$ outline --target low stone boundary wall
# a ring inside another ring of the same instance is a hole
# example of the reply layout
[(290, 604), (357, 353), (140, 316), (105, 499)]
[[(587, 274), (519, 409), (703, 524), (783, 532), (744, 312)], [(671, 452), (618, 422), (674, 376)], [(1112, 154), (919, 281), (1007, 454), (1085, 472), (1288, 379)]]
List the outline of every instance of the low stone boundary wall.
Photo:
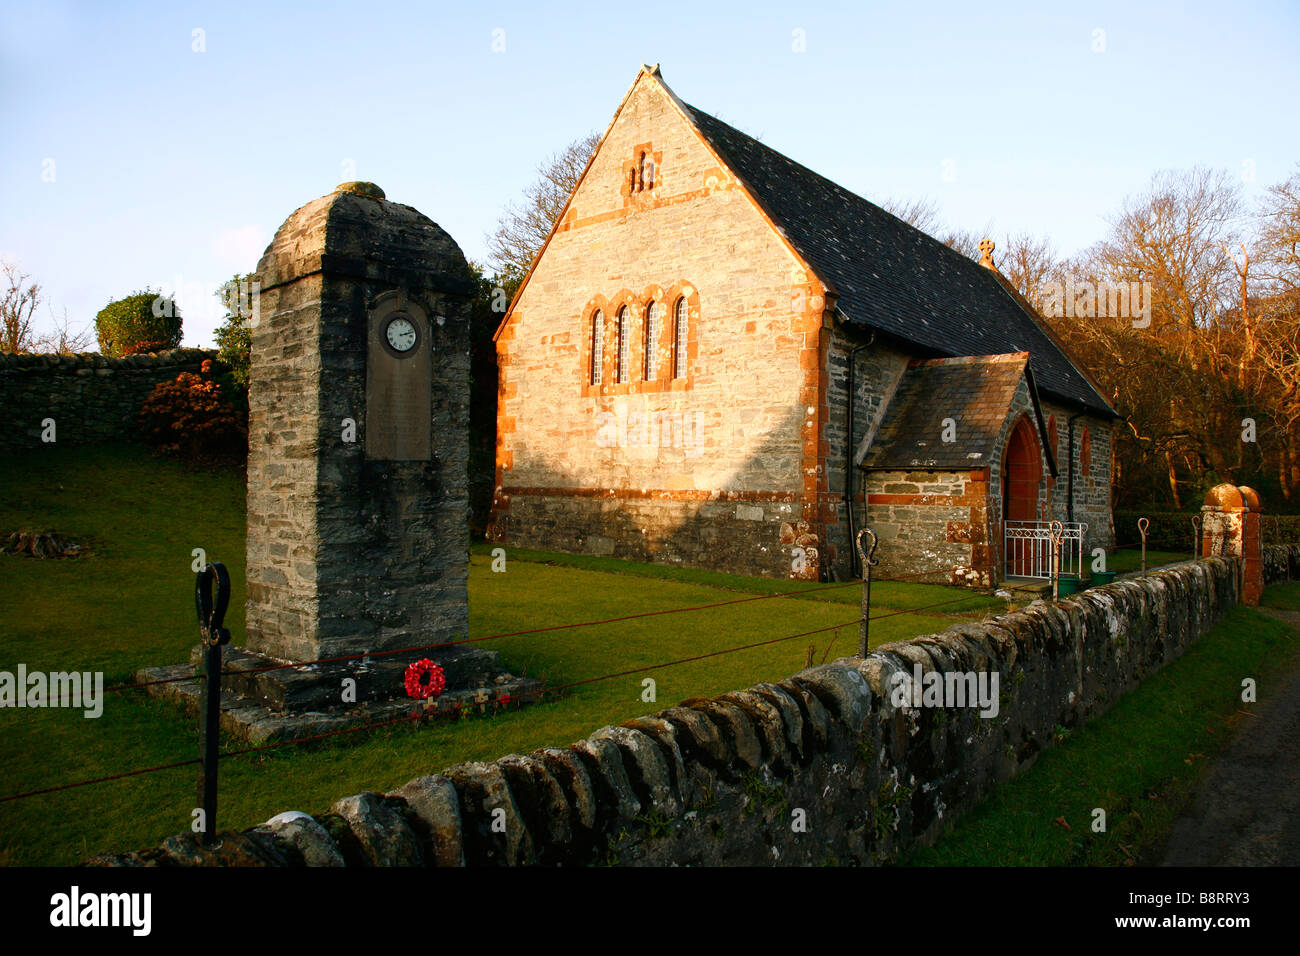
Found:
[(1275, 545), (1262, 548), (1262, 557), (1264, 580), (1266, 585), (1284, 581), (1300, 581), (1300, 543), (1290, 545)]
[[(422, 777), (389, 794), (363, 793), (342, 799), (324, 814), (286, 813), (242, 833), (224, 833), (220, 848), (204, 851), (190, 833), (139, 853), (93, 858), (95, 865), (737, 865), (879, 864), (894, 861), (913, 844), (934, 842), (948, 821), (972, 807), (995, 785), (1029, 766), (1061, 728), (1072, 728), (1101, 713), (1142, 679), (1173, 660), (1235, 605), (1238, 597), (1238, 561), (1215, 557), (1179, 565), (936, 634), (879, 647), (864, 659), (848, 658), (712, 699), (697, 699), (598, 732), (570, 746), (452, 767), (443, 774)], [(996, 676), (996, 716), (981, 717), (977, 708), (896, 699), (894, 674), (964, 675)], [(1295, 550), (1269, 556), (1270, 568), (1300, 559)]]
[(215, 351), (182, 348), (114, 359), (95, 353), (56, 355), (0, 353), (0, 408), (4, 408), (7, 425), (0, 433), (0, 450), (17, 451), (42, 447), (43, 421), (53, 418), (57, 443), (71, 445), (138, 437), (136, 417), (141, 406), (157, 383), (172, 380), (182, 371), (197, 372), (203, 360), (215, 358)]

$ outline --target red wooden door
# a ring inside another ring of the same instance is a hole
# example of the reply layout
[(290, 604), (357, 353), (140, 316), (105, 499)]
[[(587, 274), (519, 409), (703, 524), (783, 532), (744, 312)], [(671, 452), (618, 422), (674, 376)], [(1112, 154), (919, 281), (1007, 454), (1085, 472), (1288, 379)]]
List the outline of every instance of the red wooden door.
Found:
[[(1022, 418), (1015, 428), (1008, 443), (1002, 472), (1003, 518), (1007, 521), (1033, 521), (1038, 519), (1038, 497), (1041, 474), (1041, 459), (1038, 441), (1028, 418)], [(1031, 572), (1034, 561), (1036, 542), (1022, 540), (1012, 548), (1008, 562), (1009, 574), (1022, 575)]]

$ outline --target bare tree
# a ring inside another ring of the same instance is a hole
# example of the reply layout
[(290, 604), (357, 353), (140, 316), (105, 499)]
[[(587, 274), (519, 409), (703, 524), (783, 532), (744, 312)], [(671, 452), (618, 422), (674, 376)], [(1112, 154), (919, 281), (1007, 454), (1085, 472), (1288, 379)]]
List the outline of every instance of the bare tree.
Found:
[(1120, 214), (1111, 221), (1111, 235), (1092, 249), (1088, 258), (1099, 278), (1117, 282), (1144, 281), (1153, 284), (1152, 324), (1158, 329), (1174, 323), (1186, 329), (1207, 326), (1229, 301), (1233, 275), (1228, 248), (1239, 244), (1235, 226), (1242, 212), (1239, 188), (1226, 172), (1198, 167), (1184, 171), (1164, 171), (1156, 174), (1146, 192), (1125, 202)]
[(1300, 172), (1299, 168), (1289, 179), (1270, 188), (1258, 208), (1260, 224), (1256, 237), (1260, 297), (1255, 301), (1252, 330), (1255, 334), (1255, 357), (1262, 376), (1261, 386), (1269, 396), (1267, 406), (1278, 454), (1275, 470), (1283, 493), (1292, 502), (1300, 491)]
[(932, 236), (940, 232), (944, 227), (938, 204), (931, 198), (906, 200), (890, 197), (880, 203), (881, 207), (903, 221)]
[(992, 223), (988, 223), (982, 232), (977, 233), (962, 229), (956, 229), (948, 230), (937, 238), (946, 245), (968, 258), (978, 261), (982, 257), (978, 247), (982, 237), (992, 235)]
[(976, 260), (980, 259), (979, 244), (981, 238), (992, 234), (992, 222), (987, 224), (980, 235), (965, 229), (953, 229), (945, 226), (937, 204), (933, 199), (902, 200), (890, 197), (882, 202), (880, 207), (965, 256)]
[(32, 351), (40, 353), (67, 355), (91, 351), (96, 342), (95, 331), (91, 323), (74, 332), (65, 307), (62, 317), (56, 316), (51, 308), (51, 330), (37, 337), (32, 345)]
[(41, 298), (41, 289), (38, 283), (28, 283), (29, 277), (14, 264), (6, 261), (0, 264), (0, 352), (30, 352), (33, 345), (31, 317)]
[(525, 190), (523, 202), (509, 204), (499, 219), (496, 230), (487, 239), (491, 266), (500, 276), (517, 280), (525, 274), (545, 242), (586, 167), (600, 138), (594, 133), (573, 142), (538, 166), (538, 179)]
[[(1177, 508), (1194, 504), (1201, 492), (1220, 481), (1251, 484), (1293, 505), (1300, 504), (1300, 169), (1270, 189), (1251, 219), (1245, 218), (1239, 184), (1228, 172), (1198, 168), (1157, 173), (1143, 190), (1125, 200), (1103, 240), (1070, 259), (1059, 259), (1049, 240), (1024, 234), (1004, 236), (993, 255), (999, 270), (1047, 319), (1097, 381), (1122, 418), (1114, 433), (1117, 495), (1131, 506), (1167, 500)], [(975, 259), (978, 234), (946, 229), (933, 200), (884, 202), (892, 213)], [(1063, 310), (1045, 308), (1048, 291), (1054, 299), (1068, 286)], [(1142, 306), (1132, 300), (1137, 282)]]
[(1260, 264), (1262, 276), (1280, 291), (1300, 292), (1300, 167), (1288, 180), (1269, 188), (1259, 207), (1259, 217), (1262, 221), (1258, 236), (1262, 254)]
[(1040, 239), (1023, 232), (1007, 236), (995, 253), (995, 261), (999, 270), (1014, 287), (1040, 312), (1044, 311), (1044, 289), (1047, 283), (1056, 279), (1061, 269), (1061, 263), (1050, 240), (1044, 237)]

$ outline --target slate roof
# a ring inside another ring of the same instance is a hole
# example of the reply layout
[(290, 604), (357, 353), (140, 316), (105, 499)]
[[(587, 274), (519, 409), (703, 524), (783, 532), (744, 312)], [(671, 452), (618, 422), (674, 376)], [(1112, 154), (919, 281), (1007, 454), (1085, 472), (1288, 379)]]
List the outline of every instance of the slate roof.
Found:
[(949, 356), (982, 356), (1028, 351), (1039, 392), (1082, 405), (1101, 416), (1114, 417), (1114, 411), (1060, 348), (1004, 287), (992, 271), (869, 202), (704, 112), (683, 103), (701, 133), (732, 171), (746, 184), (783, 234), (819, 275), (839, 293), (837, 307), (851, 325), (872, 328), (935, 354)]
[[(991, 464), (996, 443), (1029, 360), (1027, 353), (1009, 355), (971, 356), (913, 362), (904, 373), (875, 438), (861, 465), (865, 469), (898, 470), (923, 469), (965, 469), (985, 467)], [(943, 442), (944, 418), (953, 418), (955, 425), (955, 442)]]

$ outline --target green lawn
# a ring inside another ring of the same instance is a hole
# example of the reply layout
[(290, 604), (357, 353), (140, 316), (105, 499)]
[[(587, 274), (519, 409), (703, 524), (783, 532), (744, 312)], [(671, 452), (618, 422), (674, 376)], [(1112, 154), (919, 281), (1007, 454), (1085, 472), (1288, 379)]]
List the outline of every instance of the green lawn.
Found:
[[(492, 573), (490, 547), (476, 545), (470, 561), (471, 637), (789, 591), (791, 596), (584, 628), (490, 641), (512, 670), (560, 684), (838, 624), (845, 626), (805, 638), (582, 686), (560, 700), (492, 716), (416, 728), (407, 726), (222, 761), (220, 826), (248, 827), (288, 808), (319, 812), (340, 797), (366, 789), (382, 791), (455, 763), (573, 742), (600, 726), (673, 705), (680, 700), (783, 678), (803, 666), (811, 645), (817, 662), (856, 652), (858, 588), (848, 587), (814, 593), (815, 585), (509, 549), (506, 573)], [(103, 670), (107, 684), (126, 682), (137, 667), (184, 661), (197, 638), (193, 607), (192, 548), (228, 565), (235, 589), (228, 621), (236, 644), (243, 643), (244, 489), (239, 475), (192, 472), (131, 446), (57, 447), (9, 461), (0, 477), (0, 530), (55, 530), (91, 548), (90, 556), (62, 562), (0, 555), (0, 670)], [(88, 720), (73, 710), (0, 710), (0, 796), (192, 758), (196, 751), (196, 727), (177, 710), (134, 691), (110, 696), (101, 719)], [(186, 767), (0, 804), (0, 864), (69, 864), (97, 852), (141, 848), (188, 827), (195, 792), (193, 768)], [(1005, 609), (1001, 601), (936, 586), (883, 583), (873, 586), (873, 605), (884, 618), (872, 624), (872, 645), (943, 629), (959, 619)], [(657, 703), (642, 702), (643, 675), (656, 679)], [(920, 613), (892, 613), (942, 601), (956, 602)]]
[[(1228, 742), (1236, 725), (1257, 705), (1241, 703), (1242, 678), (1256, 678), (1259, 700), (1265, 700), (1294, 664), (1300, 633), (1254, 609), (1239, 606), (1179, 658), (1122, 698), (1106, 714), (1075, 731), (1056, 747), (1047, 750), (1029, 770), (1003, 786), (970, 814), (958, 821), (935, 847), (916, 851), (910, 861), (913, 865), (1044, 866), (1153, 864), (1175, 821), (1185, 811), (1210, 758)], [(1295, 608), (1300, 602), (1300, 582), (1269, 587), (1262, 602), (1266, 607)], [(1092, 832), (1093, 809), (1106, 810), (1106, 832)]]

